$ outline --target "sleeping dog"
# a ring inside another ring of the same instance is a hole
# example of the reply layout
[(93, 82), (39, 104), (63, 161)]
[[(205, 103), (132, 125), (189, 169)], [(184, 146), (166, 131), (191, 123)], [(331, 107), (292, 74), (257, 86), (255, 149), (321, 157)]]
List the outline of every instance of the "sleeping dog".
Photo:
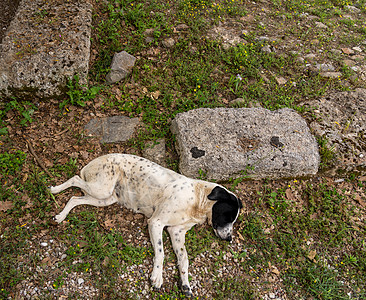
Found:
[(220, 238), (227, 241), (232, 241), (233, 225), (239, 214), (243, 204), (234, 194), (218, 184), (189, 178), (172, 171), (141, 157), (125, 154), (108, 154), (92, 161), (81, 170), (80, 177), (76, 175), (61, 185), (49, 188), (51, 193), (58, 193), (72, 186), (80, 188), (85, 196), (71, 198), (61, 213), (55, 216), (55, 220), (60, 223), (65, 219), (70, 211), (76, 206), (85, 204), (96, 206), (107, 206), (115, 203), (119, 203), (136, 212), (144, 214), (148, 219), (148, 227), (151, 241), (154, 251), (154, 262), (151, 280), (153, 288), (158, 289), (162, 286), (163, 282), (162, 272), (164, 256), (162, 237), (163, 230), (166, 226), (170, 235), (173, 248), (177, 258), (181, 281), (181, 288), (184, 294), (188, 296), (192, 295), (188, 277), (188, 258), (185, 246), (185, 233), (196, 224), (202, 224), (207, 220), (213, 227), (215, 234)]

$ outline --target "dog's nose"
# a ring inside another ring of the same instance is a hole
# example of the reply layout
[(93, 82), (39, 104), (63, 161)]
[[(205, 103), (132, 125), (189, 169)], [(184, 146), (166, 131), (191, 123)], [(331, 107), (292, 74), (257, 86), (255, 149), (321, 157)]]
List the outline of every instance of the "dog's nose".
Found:
[(229, 242), (233, 241), (232, 240), (232, 236), (228, 236), (225, 240)]

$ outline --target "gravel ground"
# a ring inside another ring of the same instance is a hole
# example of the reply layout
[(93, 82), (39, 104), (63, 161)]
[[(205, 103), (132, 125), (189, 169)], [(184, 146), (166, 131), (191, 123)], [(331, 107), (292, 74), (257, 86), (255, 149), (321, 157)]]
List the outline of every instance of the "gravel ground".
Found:
[(0, 18), (0, 42), (2, 41), (4, 34), (6, 31), (17, 10), (20, 0), (1, 0), (0, 3), (0, 13), (1, 11)]
[[(58, 299), (69, 299), (75, 297), (82, 299), (94, 299), (101, 296), (100, 291), (95, 286), (95, 281), (102, 276), (99, 271), (87, 270), (83, 272), (72, 271), (62, 278), (61, 286), (55, 286), (56, 279), (62, 277), (61, 265), (70, 263), (67, 253), (68, 245), (61, 239), (53, 239), (51, 231), (46, 231), (43, 236), (27, 241), (30, 256), (38, 255), (42, 264), (35, 265), (32, 271), (32, 275), (17, 285), (18, 292), (16, 299), (33, 299), (42, 298), (49, 294)], [(235, 258), (232, 253), (249, 252), (253, 250), (244, 248), (239, 236), (236, 236), (224, 253), (220, 253), (219, 241), (214, 240), (208, 250), (194, 257), (190, 256), (190, 266), (189, 270), (191, 278), (190, 283), (195, 295), (194, 299), (214, 299), (213, 292), (223, 279), (232, 278), (234, 271), (237, 276), (243, 276), (249, 280), (261, 299), (287, 300), (288, 298), (281, 286), (282, 280), (275, 271), (269, 271), (257, 278), (249, 276), (241, 271), (240, 264), (245, 258)], [(103, 223), (107, 219), (115, 223), (115, 229), (122, 234), (126, 242), (134, 246), (143, 247), (147, 249), (151, 246), (146, 225), (146, 219), (141, 215), (135, 214), (128, 210), (116, 205), (108, 209), (98, 210), (98, 222)], [(149, 279), (153, 262), (153, 256), (149, 254), (141, 264), (132, 265), (122, 261), (118, 275), (118, 289), (128, 291), (127, 299), (151, 299), (151, 286)], [(164, 283), (162, 291), (171, 290), (177, 283), (178, 270), (175, 259), (170, 261), (169, 257), (173, 253), (169, 238), (164, 243), (166, 258), (164, 265)], [(198, 225), (196, 230), (211, 230), (208, 225)], [(70, 264), (77, 265), (84, 262), (77, 259)], [(213, 273), (211, 265), (217, 263), (217, 267)], [(263, 277), (269, 285), (263, 284)], [(21, 261), (17, 268), (22, 269)], [(82, 211), (84, 209), (80, 208), (76, 210)]]

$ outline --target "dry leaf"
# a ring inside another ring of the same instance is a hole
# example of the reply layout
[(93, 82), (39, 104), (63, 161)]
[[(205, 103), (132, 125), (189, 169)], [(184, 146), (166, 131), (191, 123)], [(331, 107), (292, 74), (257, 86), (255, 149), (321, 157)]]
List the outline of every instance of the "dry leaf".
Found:
[(363, 207), (365, 207), (366, 205), (366, 203), (359, 194), (356, 194), (355, 196), (355, 200)]
[(237, 233), (239, 237), (239, 239), (245, 241), (245, 240), (239, 231), (237, 231)]
[(285, 191), (287, 199), (292, 201), (296, 200), (296, 199), (291, 190), (292, 189), (287, 188), (289, 189), (286, 189), (286, 193)]
[(110, 228), (114, 227), (114, 221), (109, 219), (110, 220), (106, 220), (104, 223), (106, 228)]
[(312, 213), (314, 214), (310, 215), (310, 219), (312, 220), (316, 220), (318, 218), (318, 214), (316, 213)]
[(22, 201), (26, 202), (26, 204), (23, 208), (25, 209), (33, 207), (33, 204), (30, 198), (27, 194), (23, 194), (22, 197)]
[(13, 207), (13, 203), (10, 201), (4, 201), (6, 202), (0, 201), (0, 211), (7, 211), (7, 210), (12, 208)]
[(155, 91), (157, 92), (153, 92), (152, 91), (151, 96), (154, 100), (158, 99), (161, 93), (159, 92), (161, 91)]
[(280, 272), (277, 267), (273, 266), (272, 265), (272, 270), (271, 270), (273, 274), (280, 275)]
[(102, 264), (105, 268), (109, 263), (110, 260), (108, 256), (106, 256), (103, 261)]
[(316, 254), (316, 250), (311, 250), (307, 256), (310, 260), (314, 261)]

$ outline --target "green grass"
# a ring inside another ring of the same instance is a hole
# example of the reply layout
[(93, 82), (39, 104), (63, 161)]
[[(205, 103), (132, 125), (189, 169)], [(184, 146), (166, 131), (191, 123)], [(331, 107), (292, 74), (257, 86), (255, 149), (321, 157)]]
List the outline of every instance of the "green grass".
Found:
[[(329, 89), (345, 89), (342, 80), (327, 80), (315, 74), (304, 74), (302, 65), (296, 60), (297, 56), (290, 53), (279, 55), (275, 52), (265, 52), (261, 49), (266, 45), (277, 48), (282, 41), (261, 41), (257, 38), (262, 34), (258, 31), (252, 31), (247, 34), (243, 43), (225, 50), (218, 42), (206, 37), (205, 32), (210, 26), (215, 26), (219, 19), (239, 18), (246, 15), (245, 6), (242, 1), (222, 1), (218, 3), (211, 1), (179, 1), (177, 5), (169, 3), (163, 4), (159, 1), (150, 1), (143, 7), (140, 2), (120, 1), (110, 2), (106, 5), (101, 22), (96, 29), (96, 43), (101, 49), (91, 71), (91, 76), (95, 82), (102, 82), (108, 70), (114, 52), (125, 50), (133, 54), (145, 54), (148, 50), (161, 45), (162, 40), (168, 37), (176, 37), (173, 27), (182, 22), (189, 26), (184, 34), (184, 38), (178, 39), (173, 47), (165, 52), (158, 51), (156, 60), (152, 60), (144, 55), (140, 56), (132, 76), (133, 80), (141, 85), (137, 94), (129, 85), (121, 84), (122, 96), (118, 101), (109, 95), (109, 107), (114, 107), (132, 116), (142, 116), (146, 129), (135, 145), (140, 148), (145, 140), (169, 136), (169, 122), (178, 113), (200, 107), (216, 107), (226, 105), (228, 101), (239, 97), (244, 99), (242, 106), (247, 106), (256, 98), (263, 107), (272, 110), (288, 106), (302, 113), (305, 109), (300, 104), (302, 100), (321, 96)], [(307, 4), (296, 1), (286, 1), (284, 6), (279, 2), (274, 2), (276, 8), (290, 12), (296, 15), (301, 12), (308, 12), (313, 8), (333, 6), (316, 0)], [(145, 42), (144, 30), (154, 28), (154, 41), (151, 45)], [(318, 33), (309, 28), (308, 34), (302, 37), (306, 42)], [(320, 42), (324, 45), (329, 44), (327, 33)], [(286, 84), (279, 84), (276, 79), (280, 77), (286, 78)], [(165, 15), (163, 11), (171, 9), (174, 13)], [(351, 76), (345, 72), (344, 81)]]
[[(295, 297), (296, 292), (308, 297), (312, 296), (321, 299), (347, 299), (348, 284), (353, 288), (355, 298), (362, 297), (364, 288), (361, 277), (363, 277), (365, 257), (364, 248), (361, 236), (365, 233), (364, 228), (361, 233), (352, 223), (352, 217), (357, 214), (347, 200), (346, 194), (327, 184), (316, 186), (301, 187), (301, 197), (305, 202), (300, 206), (286, 197), (285, 189), (295, 192), (298, 188), (295, 183), (293, 187), (273, 191), (271, 187), (261, 192), (258, 205), (254, 210), (242, 223), (243, 230), (242, 234), (255, 249), (260, 249), (259, 253), (255, 252), (244, 265), (247, 271), (254, 270), (259, 265), (265, 266), (269, 261), (279, 269), (289, 296)], [(342, 253), (345, 246), (347, 244), (347, 254)], [(258, 272), (251, 272), (257, 276)]]
[(4, 126), (7, 124), (4, 121), (9, 113), (14, 113), (15, 117), (19, 124), (26, 127), (33, 121), (32, 117), (36, 109), (35, 105), (29, 101), (20, 101), (17, 99), (12, 97), (9, 101), (0, 101), (0, 137), (8, 133), (8, 128)]

